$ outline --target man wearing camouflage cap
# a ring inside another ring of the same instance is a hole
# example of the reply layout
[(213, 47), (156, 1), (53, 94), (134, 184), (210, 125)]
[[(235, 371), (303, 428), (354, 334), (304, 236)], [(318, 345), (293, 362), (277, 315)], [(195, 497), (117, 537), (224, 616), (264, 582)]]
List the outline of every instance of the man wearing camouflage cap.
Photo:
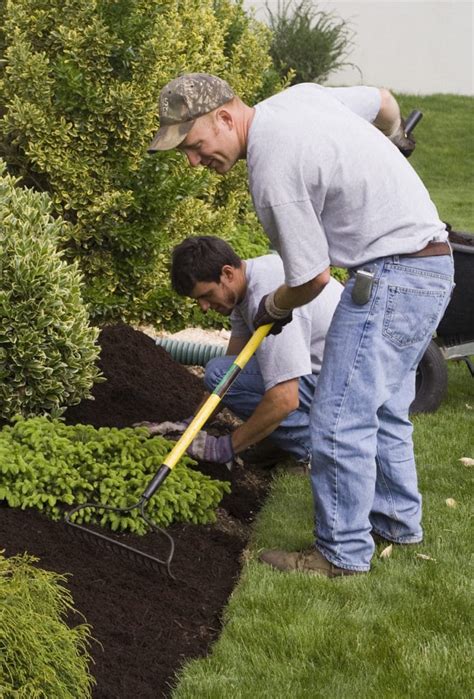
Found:
[(371, 87), (327, 88), (312, 83), (296, 85), (250, 108), (219, 77), (196, 73), (181, 76), (164, 87), (160, 96), (160, 128), (148, 151), (152, 152), (177, 148), (185, 153), (191, 166), (202, 165), (224, 175), (240, 159), (247, 159), (249, 185), (258, 218), (284, 263), (285, 283), (262, 298), (254, 322), (255, 327), (273, 321), (275, 333), (291, 320), (291, 310), (312, 301), (328, 283), (330, 264), (348, 268), (350, 275), (327, 335), (325, 354), (311, 411), (312, 485), (317, 522), (315, 547), (301, 552), (264, 551), (259, 559), (279, 569), (333, 577), (369, 572), (376, 537), (398, 544), (416, 544), (422, 540), (421, 509), (408, 410), (414, 396), (416, 368), (449, 301), (453, 279), (453, 263), (446, 230), (421, 180), (403, 156), (412, 153), (414, 142), (405, 132), (398, 105), (388, 90)]
[(186, 137), (198, 118), (211, 112), (216, 108), (232, 100), (235, 95), (226, 82), (213, 76), (205, 74), (191, 74), (182, 78), (178, 78), (170, 82), (160, 93), (160, 121), (161, 127), (149, 149), (149, 153), (158, 150), (167, 150), (177, 147)]

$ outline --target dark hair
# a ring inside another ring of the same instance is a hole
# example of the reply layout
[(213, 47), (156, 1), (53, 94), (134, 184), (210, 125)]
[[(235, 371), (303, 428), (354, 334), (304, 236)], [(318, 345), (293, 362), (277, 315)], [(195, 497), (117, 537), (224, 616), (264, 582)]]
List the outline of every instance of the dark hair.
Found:
[(197, 282), (203, 281), (219, 283), (223, 266), (228, 265), (239, 269), (242, 264), (242, 260), (227, 242), (214, 236), (199, 236), (187, 238), (172, 250), (171, 281), (173, 289), (182, 296), (190, 296)]

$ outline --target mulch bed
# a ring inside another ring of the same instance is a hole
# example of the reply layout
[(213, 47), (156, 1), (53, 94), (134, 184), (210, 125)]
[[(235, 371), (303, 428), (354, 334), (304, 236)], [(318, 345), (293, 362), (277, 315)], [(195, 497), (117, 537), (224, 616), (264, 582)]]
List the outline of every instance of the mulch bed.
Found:
[[(236, 466), (230, 476), (224, 467), (200, 463), (200, 469), (214, 478), (231, 480), (233, 491), (222, 500), (216, 526), (174, 525), (167, 530), (175, 539), (176, 549), (172, 564), (173, 580), (163, 571), (152, 571), (116, 553), (83, 541), (61, 522), (52, 522), (37, 512), (3, 507), (0, 511), (0, 542), (7, 556), (25, 551), (39, 558), (39, 567), (68, 574), (68, 583), (77, 609), (92, 627), (94, 642), (91, 649), (94, 661), (91, 670), (97, 682), (93, 697), (116, 699), (170, 697), (176, 671), (188, 660), (206, 655), (220, 632), (222, 610), (240, 574), (242, 553), (248, 540), (249, 527), (267, 492), (269, 475), (255, 466)], [(127, 427), (140, 420), (180, 420), (193, 413), (202, 396), (202, 381), (176, 362), (148, 336), (123, 325), (105, 328), (100, 335), (101, 352), (100, 366), (108, 381), (93, 388), (94, 400), (87, 400), (67, 411), (66, 421), (71, 424), (80, 422), (100, 426)], [(142, 538), (122, 534), (122, 541), (164, 558), (168, 551), (167, 543), (159, 534), (151, 533)], [(83, 621), (78, 614), (69, 620), (74, 625)], [(217, 418), (215, 430), (222, 429)]]

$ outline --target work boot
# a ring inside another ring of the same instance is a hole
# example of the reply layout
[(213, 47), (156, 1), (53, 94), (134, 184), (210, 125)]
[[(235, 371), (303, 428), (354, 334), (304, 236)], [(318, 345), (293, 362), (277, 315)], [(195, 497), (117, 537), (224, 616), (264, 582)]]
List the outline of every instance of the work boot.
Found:
[(280, 550), (265, 550), (260, 553), (259, 560), (273, 567), (282, 571), (299, 571), (318, 576), (322, 576), (330, 578), (361, 574), (365, 571), (358, 571), (337, 567), (325, 558), (315, 547), (298, 552), (288, 552)]

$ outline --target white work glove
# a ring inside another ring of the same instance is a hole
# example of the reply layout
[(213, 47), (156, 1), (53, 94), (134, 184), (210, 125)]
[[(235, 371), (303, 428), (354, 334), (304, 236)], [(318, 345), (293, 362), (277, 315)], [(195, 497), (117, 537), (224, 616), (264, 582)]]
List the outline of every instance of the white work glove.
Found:
[(144, 427), (149, 431), (150, 435), (172, 436), (173, 435), (178, 436), (184, 433), (191, 422), (193, 418), (191, 417), (182, 421), (176, 422), (167, 421), (159, 423), (155, 422), (145, 421), (134, 423), (133, 427)]

